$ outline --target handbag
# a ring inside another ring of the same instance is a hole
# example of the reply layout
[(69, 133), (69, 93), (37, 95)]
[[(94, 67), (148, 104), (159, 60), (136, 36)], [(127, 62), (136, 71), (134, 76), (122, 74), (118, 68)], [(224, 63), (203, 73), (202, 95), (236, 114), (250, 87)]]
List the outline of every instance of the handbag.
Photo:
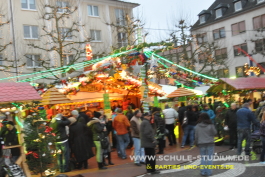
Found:
[(98, 137), (101, 144), (101, 148), (103, 149), (107, 149), (109, 146), (109, 142), (106, 136), (102, 135), (101, 138), (99, 135)]
[(188, 120), (186, 115), (186, 111), (184, 114), (184, 118), (182, 123), (182, 127), (186, 126), (188, 124)]

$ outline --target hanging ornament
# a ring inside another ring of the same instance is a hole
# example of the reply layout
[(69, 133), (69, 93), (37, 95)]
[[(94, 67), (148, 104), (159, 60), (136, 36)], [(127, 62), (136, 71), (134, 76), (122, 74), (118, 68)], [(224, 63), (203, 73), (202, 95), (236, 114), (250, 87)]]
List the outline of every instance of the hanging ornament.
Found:
[(133, 74), (136, 75), (138, 75), (139, 74), (141, 69), (143, 66), (144, 65), (138, 65), (138, 62), (136, 62), (136, 63), (133, 67), (132, 65), (133, 70)]
[(50, 143), (49, 141), (48, 145), (52, 145), (51, 141)]
[(32, 140), (35, 142), (40, 142), (42, 141), (38, 138), (39, 139)]
[(42, 156), (44, 156), (42, 157), (46, 156), (45, 152)]
[(51, 127), (47, 126), (46, 125), (45, 133), (50, 133), (53, 129)]
[(158, 64), (157, 62), (159, 60), (157, 59), (152, 55), (150, 60), (148, 61), (147, 61), (150, 65), (150, 70), (154, 70), (156, 66), (157, 68)]
[(168, 78), (169, 80), (169, 85), (175, 85), (175, 82), (176, 80), (172, 78)]

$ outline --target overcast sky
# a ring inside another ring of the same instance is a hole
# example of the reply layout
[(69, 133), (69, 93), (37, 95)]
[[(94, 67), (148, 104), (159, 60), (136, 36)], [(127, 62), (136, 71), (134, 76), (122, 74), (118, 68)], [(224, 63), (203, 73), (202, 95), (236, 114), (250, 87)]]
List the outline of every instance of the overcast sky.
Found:
[[(160, 41), (167, 38), (167, 36), (173, 28), (174, 22), (180, 20), (178, 19), (184, 18), (190, 22), (191, 24), (195, 23), (198, 18), (198, 14), (204, 9), (207, 9), (215, 0), (128, 0), (127, 1), (141, 4), (134, 11), (135, 15), (140, 17), (145, 23), (145, 27), (149, 34), (147, 38), (147, 42), (153, 42)], [(163, 30), (157, 30), (161, 28)]]

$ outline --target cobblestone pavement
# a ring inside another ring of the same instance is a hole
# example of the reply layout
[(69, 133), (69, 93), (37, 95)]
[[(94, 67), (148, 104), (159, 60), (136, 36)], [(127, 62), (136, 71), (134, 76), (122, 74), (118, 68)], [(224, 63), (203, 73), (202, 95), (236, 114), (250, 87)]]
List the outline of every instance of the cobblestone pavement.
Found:
[[(228, 155), (232, 156), (236, 154), (235, 150), (230, 150), (218, 154), (213, 163), (213, 165), (231, 165), (232, 169), (215, 169), (214, 168), (212, 177), (261, 177), (265, 176), (265, 165), (259, 164), (259, 155), (256, 156), (254, 155), (250, 157), (246, 156), (241, 157), (238, 159), (236, 158), (232, 160), (227, 160), (225, 157)], [(182, 177), (197, 177), (201, 176), (200, 174), (200, 170), (198, 169), (185, 169), (183, 168), (191, 167), (196, 168), (196, 166), (200, 164), (200, 160), (198, 159), (196, 160), (191, 162), (185, 163), (180, 164), (180, 168), (178, 169), (160, 170), (160, 174), (153, 175), (151, 176), (154, 177), (177, 177), (175, 176)], [(139, 177), (147, 177), (152, 175), (146, 174), (138, 176)], [(223, 157), (223, 160), (221, 161), (221, 157)], [(195, 166), (190, 166), (193, 165)]]

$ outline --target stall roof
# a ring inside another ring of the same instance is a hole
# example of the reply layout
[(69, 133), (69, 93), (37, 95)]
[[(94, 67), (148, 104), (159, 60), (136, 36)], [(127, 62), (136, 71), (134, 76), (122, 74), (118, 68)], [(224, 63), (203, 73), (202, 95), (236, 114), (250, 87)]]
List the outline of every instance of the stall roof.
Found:
[(219, 79), (225, 82), (229, 85), (236, 89), (234, 90), (249, 89), (265, 89), (265, 78), (253, 77), (250, 77), (246, 78), (238, 78), (234, 79), (224, 78)]
[(0, 93), (0, 103), (16, 102), (33, 101), (41, 100), (41, 97), (37, 91), (28, 83), (15, 83), (9, 82), (11, 83), (0, 83), (1, 92)]
[(219, 78), (221, 79), (217, 82), (222, 82), (219, 84), (211, 87), (207, 92), (219, 92), (223, 90), (224, 83), (231, 87), (232, 90), (250, 90), (261, 89), (265, 89), (265, 78), (255, 77), (249, 77), (247, 78), (238, 78), (234, 79), (224, 78)]
[(166, 96), (169, 98), (180, 97), (187, 96), (196, 95), (196, 93), (192, 91), (185, 88), (181, 88), (183, 87), (179, 88), (173, 92)]
[(42, 96), (41, 106), (42, 105), (53, 105), (58, 104), (71, 103), (72, 101), (65, 96), (65, 95), (61, 93), (55, 88), (51, 88), (45, 92)]
[[(161, 85), (159, 86), (162, 86), (162, 89), (166, 94), (167, 95), (171, 93), (177, 89), (177, 87), (176, 86), (164, 85), (159, 84)], [(165, 96), (161, 97), (158, 97), (159, 100), (165, 99), (169, 99)]]

